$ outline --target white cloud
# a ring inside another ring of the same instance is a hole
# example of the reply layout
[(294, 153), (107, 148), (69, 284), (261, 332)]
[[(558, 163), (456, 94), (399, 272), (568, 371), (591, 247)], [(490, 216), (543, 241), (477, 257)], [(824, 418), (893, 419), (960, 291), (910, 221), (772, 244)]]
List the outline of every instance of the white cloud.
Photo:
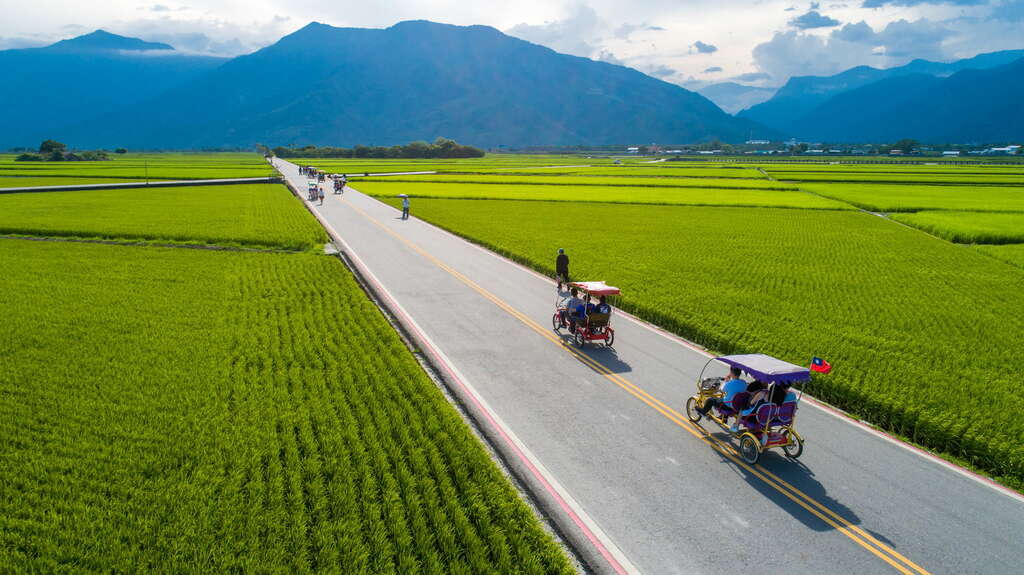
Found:
[(820, 14), (817, 10), (812, 10), (790, 20), (789, 24), (794, 27), (800, 29), (828, 28), (837, 26), (841, 23), (833, 18)]
[(771, 40), (754, 47), (753, 55), (756, 67), (780, 82), (793, 75), (830, 75), (858, 65), (869, 64), (880, 67), (901, 65), (914, 58), (942, 60), (950, 56), (944, 42), (955, 33), (945, 24), (922, 19), (916, 21), (898, 20), (890, 23), (877, 32), (864, 21), (848, 24), (824, 36), (794, 31), (776, 33)]
[(607, 26), (598, 16), (593, 8), (581, 3), (573, 5), (569, 14), (563, 19), (536, 25), (521, 23), (505, 31), (510, 35), (535, 43), (549, 47), (557, 51), (578, 56), (592, 57), (598, 49), (591, 43), (606, 31)]
[(252, 52), (304, 25), (296, 22), (285, 16), (276, 16), (267, 20), (235, 23), (207, 17), (183, 18), (162, 17), (116, 22), (109, 25), (109, 31), (123, 35), (142, 38), (148, 41), (168, 43), (179, 51), (188, 53), (224, 56), (234, 56)]
[(613, 53), (606, 51), (601, 51), (596, 59), (599, 61), (622, 66), (625, 66), (626, 64), (615, 56)]

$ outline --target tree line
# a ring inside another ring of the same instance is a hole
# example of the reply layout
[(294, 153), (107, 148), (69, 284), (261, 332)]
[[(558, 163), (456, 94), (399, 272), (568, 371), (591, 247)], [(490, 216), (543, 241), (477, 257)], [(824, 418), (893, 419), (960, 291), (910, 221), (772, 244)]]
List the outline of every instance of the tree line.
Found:
[[(107, 152), (101, 150), (72, 152), (67, 150), (66, 144), (50, 139), (41, 142), (37, 153), (22, 153), (15, 158), (15, 161), (99, 161), (110, 159)], [(114, 153), (123, 154), (128, 151), (123, 148), (118, 148)]]
[(405, 145), (398, 145), (385, 147), (358, 145), (352, 148), (306, 146), (297, 148), (283, 147), (279, 146), (267, 151), (280, 158), (376, 158), (389, 159), (402, 158), (409, 159), (432, 158), (468, 158), (483, 157), (486, 153), (478, 148), (459, 144), (453, 140), (438, 137), (433, 143), (415, 141)]

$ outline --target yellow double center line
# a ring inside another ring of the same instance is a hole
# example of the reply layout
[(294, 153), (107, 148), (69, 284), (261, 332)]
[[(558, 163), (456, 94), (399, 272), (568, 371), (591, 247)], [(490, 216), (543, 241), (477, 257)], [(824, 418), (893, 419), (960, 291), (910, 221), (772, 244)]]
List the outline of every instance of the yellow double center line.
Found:
[(870, 534), (761, 466), (748, 464), (742, 460), (733, 446), (716, 438), (702, 428), (693, 424), (684, 416), (644, 390), (568, 344), (559, 336), (551, 330), (542, 326), (504, 301), (377, 220), (360, 208), (342, 198), (345, 203), (368, 220), (432, 263), (444, 270), (539, 334), (570, 353), (583, 363), (658, 412), (697, 438), (706, 443), (731, 462), (755, 476), (801, 507), (848, 537), (905, 575), (930, 575), (929, 572)]

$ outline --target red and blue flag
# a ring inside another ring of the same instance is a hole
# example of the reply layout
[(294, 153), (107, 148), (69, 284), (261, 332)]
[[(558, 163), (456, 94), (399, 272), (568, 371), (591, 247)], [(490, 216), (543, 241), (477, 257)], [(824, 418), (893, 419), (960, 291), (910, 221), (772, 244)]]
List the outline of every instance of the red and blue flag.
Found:
[(828, 374), (832, 368), (830, 364), (822, 358), (818, 357), (813, 357), (810, 367), (810, 370), (816, 372), (824, 374)]

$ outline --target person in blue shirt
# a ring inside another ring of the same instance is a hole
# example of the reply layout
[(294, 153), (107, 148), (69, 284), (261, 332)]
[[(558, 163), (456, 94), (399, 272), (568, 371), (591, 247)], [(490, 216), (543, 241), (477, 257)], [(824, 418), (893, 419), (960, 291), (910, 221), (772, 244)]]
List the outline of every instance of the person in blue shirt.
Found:
[[(732, 366), (727, 381), (723, 383), (721, 389), (724, 395), (720, 398), (711, 398), (706, 401), (703, 407), (696, 410), (703, 415), (707, 415), (710, 410), (714, 407), (723, 405), (732, 409), (732, 401), (736, 394), (747, 391), (747, 382), (741, 378), (742, 371), (739, 367)], [(730, 430), (734, 432), (738, 431), (738, 422), (730, 426)], [(724, 419), (727, 421), (728, 417)]]
[(571, 331), (575, 329), (575, 324), (578, 316), (577, 315), (578, 310), (583, 304), (583, 300), (578, 298), (578, 289), (574, 287), (570, 289), (570, 297), (566, 305), (567, 319), (569, 322)]
[(597, 313), (602, 314), (610, 314), (611, 308), (606, 302), (606, 296), (602, 295), (599, 300), (599, 302), (596, 308)]

